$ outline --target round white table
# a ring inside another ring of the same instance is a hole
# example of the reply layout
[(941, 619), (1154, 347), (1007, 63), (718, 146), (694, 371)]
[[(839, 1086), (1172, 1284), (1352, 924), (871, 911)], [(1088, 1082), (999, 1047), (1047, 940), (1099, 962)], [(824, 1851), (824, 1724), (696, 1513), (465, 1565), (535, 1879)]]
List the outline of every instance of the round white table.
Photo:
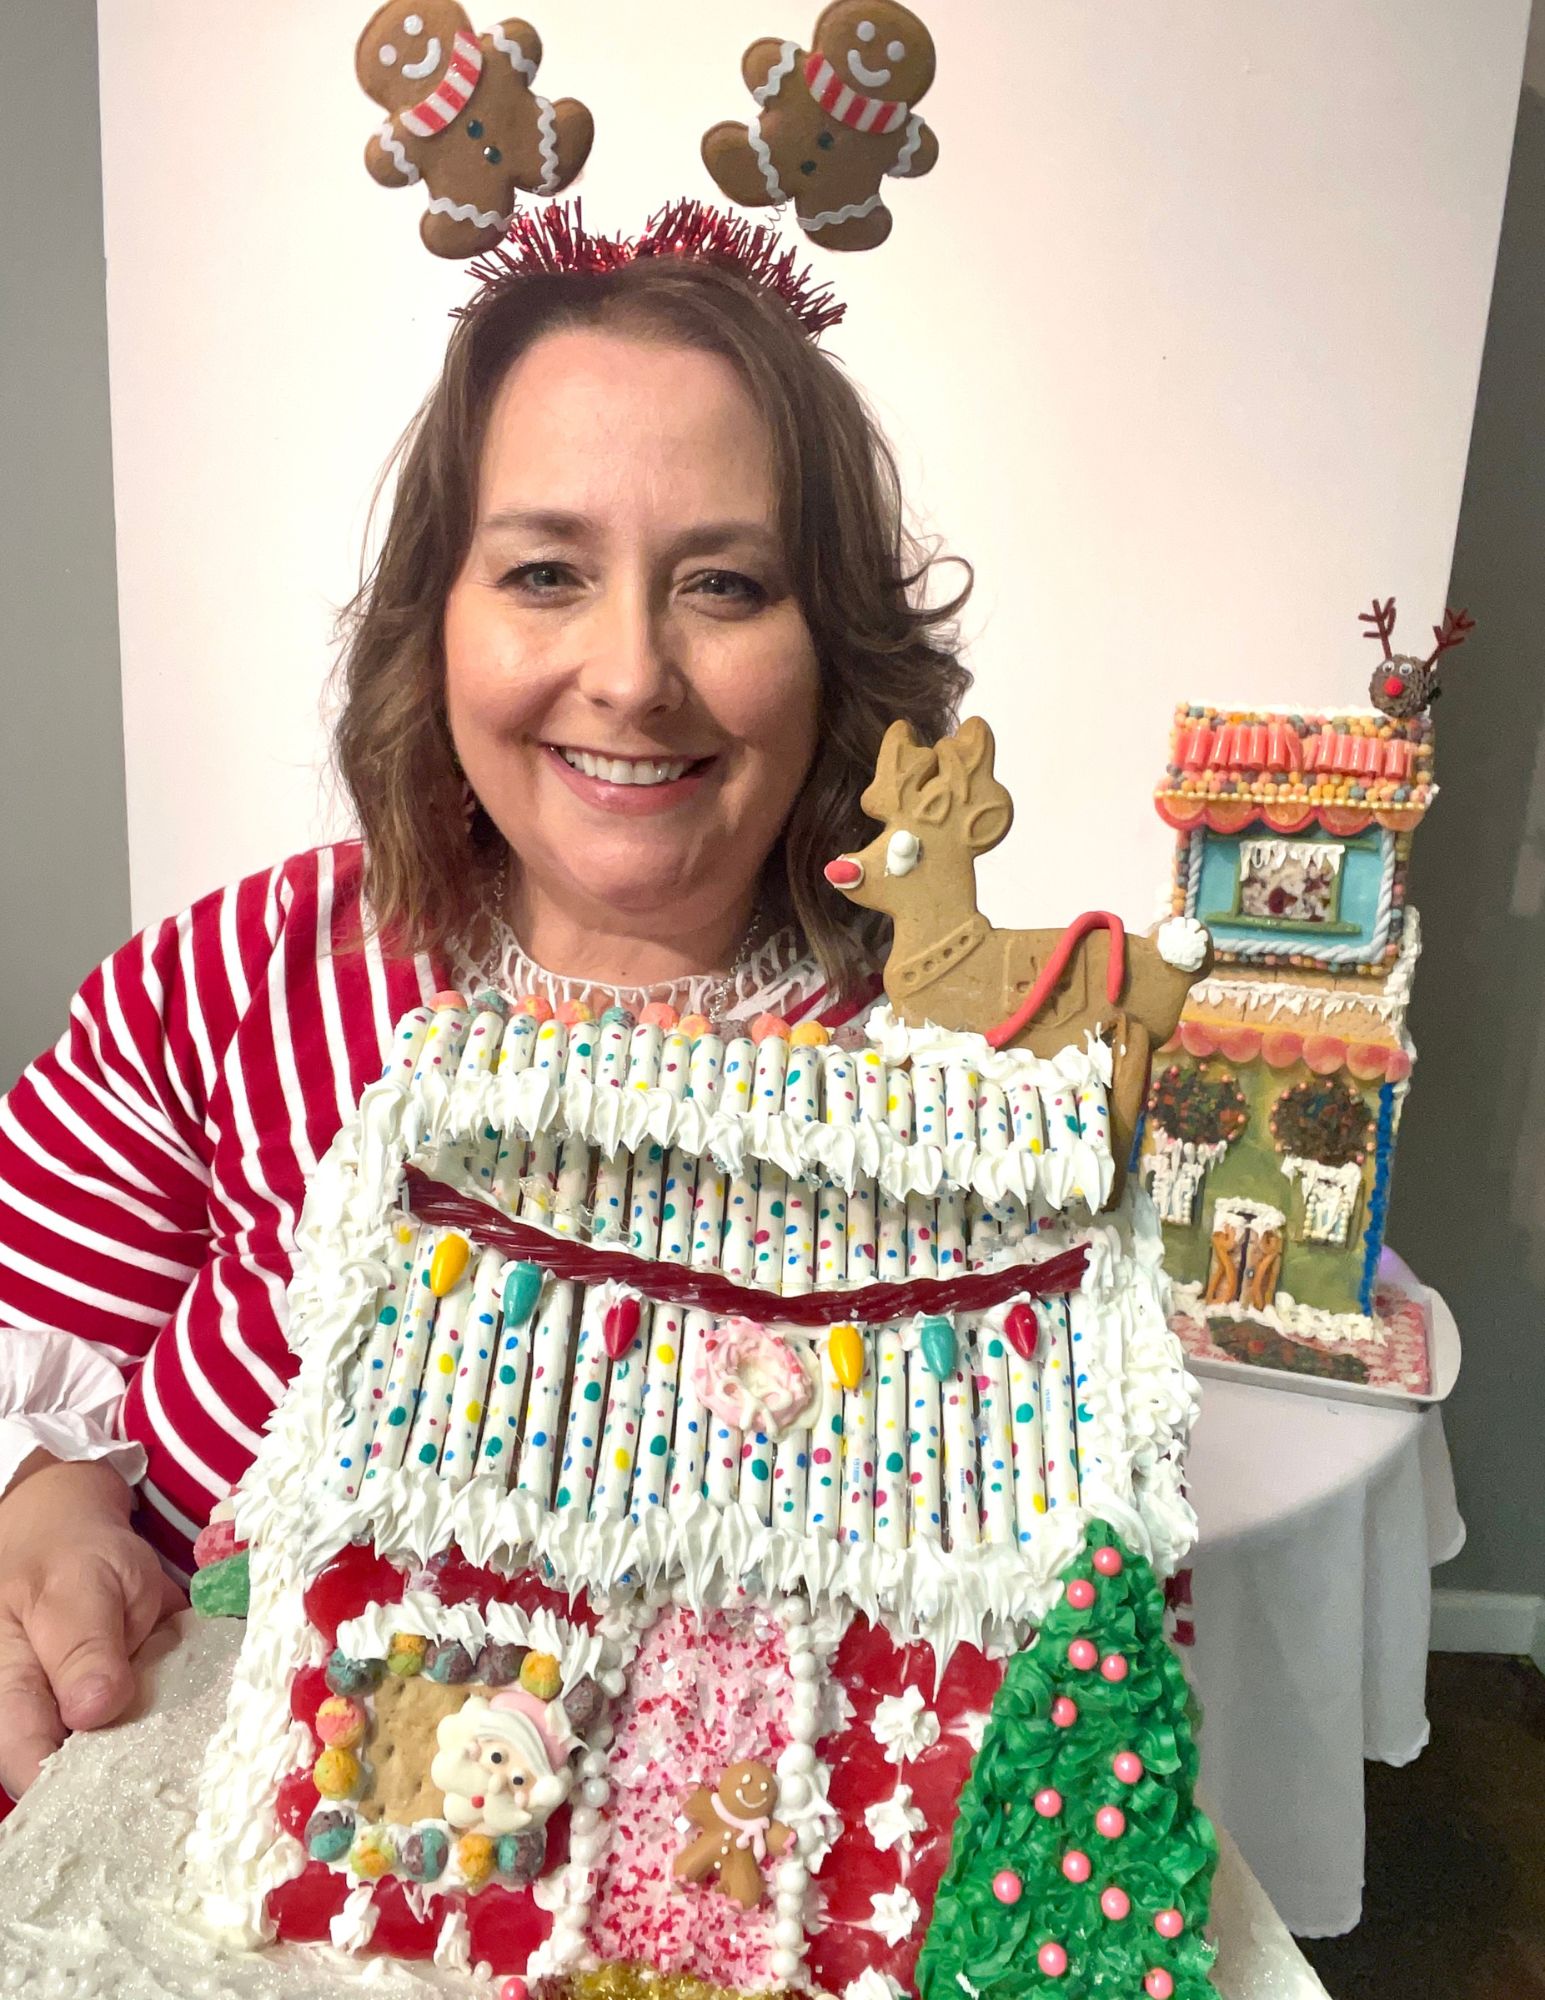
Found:
[(1306, 1937), (1341, 1935), (1360, 1921), (1364, 1869), (1364, 1759), (1409, 1763), (1426, 1744), (1425, 1679), (1430, 1628), (1431, 1568), (1457, 1554), (1464, 1537), (1439, 1409), (1397, 1409), (1208, 1378), (1188, 1464), (1188, 1488), (1202, 1531), (1193, 1559), (1195, 1645), (1184, 1656), (1203, 1709), (1202, 1782), (1210, 1803), (1291, 1932)]

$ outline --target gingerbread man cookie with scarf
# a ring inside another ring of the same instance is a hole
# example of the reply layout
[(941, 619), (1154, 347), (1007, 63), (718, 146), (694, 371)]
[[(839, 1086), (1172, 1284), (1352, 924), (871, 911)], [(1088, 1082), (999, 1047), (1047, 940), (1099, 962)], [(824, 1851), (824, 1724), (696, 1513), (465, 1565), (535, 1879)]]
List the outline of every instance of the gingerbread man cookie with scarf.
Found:
[(781, 1856), (794, 1840), (793, 1830), (772, 1817), (778, 1796), (778, 1783), (773, 1771), (761, 1761), (749, 1760), (728, 1766), (715, 1789), (700, 1787), (686, 1800), (682, 1813), (698, 1831), (676, 1855), (672, 1869), (678, 1879), (692, 1883), (716, 1879), (717, 1888), (749, 1911), (763, 1899), (766, 1886), (763, 1863)]
[(533, 89), (543, 47), (535, 30), (522, 20), (507, 20), (478, 37), (456, 0), (390, 0), (371, 18), (356, 47), (356, 74), (363, 89), (388, 115), (366, 148), (365, 163), (373, 179), (389, 187), (424, 182), (431, 198), (419, 229), (424, 245), (436, 255), (452, 258), (472, 257), (501, 240), (513, 213), (518, 191), (553, 197), (571, 184), (586, 162), (593, 138), (592, 113), (577, 99), (550, 102)]
[(868, 250), (881, 244), (890, 233), (893, 218), (883, 199), (886, 178), (917, 177), (930, 171), (938, 158), (938, 140), (914, 109), (935, 79), (935, 49), (924, 22), (893, 0), (838, 0), (817, 19), (810, 51), (768, 37), (753, 44), (742, 59), (742, 75), (759, 108), (749, 125), (721, 122), (704, 134), (703, 161), (722, 192), (739, 206), (763, 206), (792, 202), (799, 224), (814, 240), (833, 250)]

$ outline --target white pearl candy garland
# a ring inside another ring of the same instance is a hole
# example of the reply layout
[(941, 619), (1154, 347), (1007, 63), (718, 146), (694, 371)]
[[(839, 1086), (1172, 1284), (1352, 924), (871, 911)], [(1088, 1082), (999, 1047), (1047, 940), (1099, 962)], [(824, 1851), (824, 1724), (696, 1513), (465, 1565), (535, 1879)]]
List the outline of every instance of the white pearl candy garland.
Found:
[(778, 1761), (779, 1803), (802, 1818), (795, 1846), (774, 1872), (775, 1918), (770, 1972), (775, 1981), (791, 1985), (799, 1973), (806, 1946), (806, 1906), (809, 1889), (809, 1854), (820, 1836), (820, 1814), (809, 1809), (825, 1799), (827, 1772), (817, 1761), (814, 1746), (820, 1734), (821, 1701), (820, 1681), (826, 1667), (828, 1648), (818, 1645), (805, 1599), (796, 1595), (778, 1609), (784, 1627), (791, 1682), (790, 1741)]

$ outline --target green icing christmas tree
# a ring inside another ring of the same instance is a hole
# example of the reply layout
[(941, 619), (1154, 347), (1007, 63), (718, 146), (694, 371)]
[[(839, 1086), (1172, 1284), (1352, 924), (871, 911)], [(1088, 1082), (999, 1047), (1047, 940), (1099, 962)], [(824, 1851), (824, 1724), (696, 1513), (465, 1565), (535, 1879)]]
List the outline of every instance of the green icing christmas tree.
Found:
[(1010, 1662), (961, 1803), (951, 1853), (917, 1969), (921, 2000), (1129, 1997), (1133, 2000), (1210, 2000), (1212, 1949), (1202, 1937), (1217, 1849), (1213, 1828), (1194, 1800), (1197, 1759), (1189, 1688), (1163, 1633), (1163, 1596), (1147, 1562), (1122, 1546), (1104, 1523), (1092, 1522), (1083, 1554), (1064, 1575), (1065, 1591), (1031, 1646)]

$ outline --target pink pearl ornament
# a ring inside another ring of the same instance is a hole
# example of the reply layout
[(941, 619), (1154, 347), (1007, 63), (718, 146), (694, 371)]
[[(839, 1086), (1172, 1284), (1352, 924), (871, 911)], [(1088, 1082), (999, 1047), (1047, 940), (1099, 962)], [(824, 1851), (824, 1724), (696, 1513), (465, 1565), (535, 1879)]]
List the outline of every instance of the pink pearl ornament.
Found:
[(1033, 1801), (1035, 1812), (1043, 1818), (1053, 1818), (1061, 1813), (1063, 1805), (1062, 1795), (1054, 1788), (1048, 1787), (1037, 1792)]
[(1106, 1681), (1114, 1684), (1125, 1680), (1129, 1670), (1128, 1663), (1125, 1657), (1118, 1653), (1112, 1653), (1104, 1658), (1099, 1665), (1102, 1676)]
[(1061, 1869), (1066, 1879), (1076, 1884), (1080, 1884), (1088, 1880), (1092, 1871), (1092, 1866), (1089, 1856), (1081, 1850), (1071, 1848), (1062, 1858)]
[(1118, 1806), (1107, 1804), (1098, 1810), (1095, 1823), (1097, 1831), (1105, 1838), (1114, 1839), (1121, 1837), (1126, 1832), (1126, 1816)]
[(513, 1974), (505, 1978), (498, 1989), (498, 2000), (528, 2000), (528, 1989), (525, 1980)]
[(1086, 1610), (1094, 1604), (1096, 1595), (1095, 1588), (1092, 1582), (1086, 1579), (1079, 1578), (1071, 1580), (1066, 1588), (1067, 1603), (1074, 1609)]
[(1067, 1655), (1070, 1665), (1079, 1671), (1088, 1671), (1094, 1667), (1098, 1658), (1097, 1650), (1092, 1641), (1080, 1637), (1069, 1644)]
[(1106, 1888), (1101, 1895), (1101, 1909), (1106, 1918), (1113, 1921), (1121, 1921), (1129, 1915), (1131, 1907), (1129, 1896), (1119, 1887), (1113, 1885)]
[(1023, 1885), (1020, 1876), (1012, 1870), (1004, 1869), (994, 1876), (992, 1887), (993, 1894), (1000, 1903), (1007, 1905), (1015, 1904), (1020, 1900)]
[(1112, 1766), (1114, 1774), (1121, 1782), (1130, 1785), (1136, 1784), (1144, 1774), (1144, 1766), (1142, 1760), (1136, 1753), (1129, 1751), (1121, 1751), (1114, 1756)]
[(1040, 1947), (1037, 1956), (1037, 1962), (1041, 1971), (1049, 1977), (1061, 1977), (1067, 1970), (1068, 1959), (1066, 1951), (1062, 1945), (1054, 1941), (1049, 1941)]
[(1053, 1701), (1050, 1718), (1055, 1727), (1070, 1728), (1078, 1720), (1078, 1711), (1076, 1703), (1070, 1697), (1060, 1696)]
[(1093, 1566), (1102, 1576), (1112, 1577), (1120, 1574), (1124, 1567), (1124, 1560), (1119, 1550), (1111, 1545), (1104, 1545), (1093, 1552), (1092, 1560)]
[(1171, 1907), (1158, 1912), (1153, 1919), (1154, 1928), (1164, 1938), (1173, 1939), (1179, 1936), (1184, 1928), (1184, 1918), (1178, 1908)]
[(1146, 1976), (1144, 1982), (1144, 1990), (1151, 2000), (1169, 2000), (1174, 1991), (1174, 1982), (1169, 1972), (1163, 1968), (1153, 1968)]

